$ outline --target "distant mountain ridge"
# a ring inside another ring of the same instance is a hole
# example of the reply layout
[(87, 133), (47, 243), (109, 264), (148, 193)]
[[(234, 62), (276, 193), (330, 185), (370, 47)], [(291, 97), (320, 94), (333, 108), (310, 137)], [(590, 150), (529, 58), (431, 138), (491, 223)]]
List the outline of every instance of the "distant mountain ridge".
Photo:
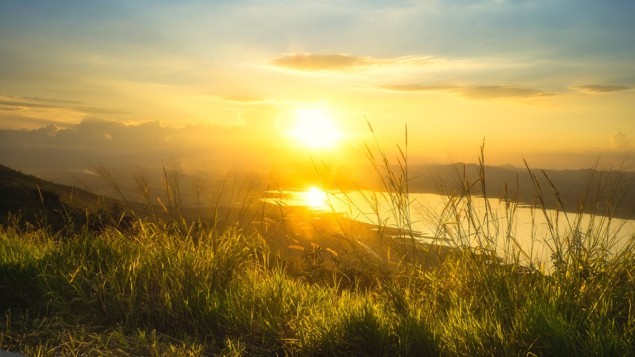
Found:
[[(57, 229), (62, 228), (70, 221), (77, 225), (103, 225), (104, 221), (111, 221), (124, 211), (125, 203), (115, 198), (97, 194), (73, 186), (55, 183), (0, 165), (0, 223), (6, 223), (10, 213), (32, 224), (47, 224)], [(635, 218), (635, 187), (631, 187), (635, 180), (635, 172), (621, 171), (606, 171), (591, 169), (569, 170), (543, 170), (537, 169), (532, 171), (538, 182), (545, 204), (549, 208), (561, 208), (552, 185), (557, 189), (557, 194), (568, 212), (576, 212), (580, 209), (588, 213), (606, 214), (608, 209), (616, 217)], [(431, 164), (409, 165), (408, 170), (410, 192), (462, 194), (464, 177), (472, 185), (471, 194), (481, 195), (481, 186), (477, 180), (479, 176), (479, 165), (457, 163), (455, 164)], [(527, 169), (507, 165), (503, 166), (485, 166), (485, 188), (489, 198), (500, 198), (507, 197), (528, 204), (537, 204), (537, 189)], [(136, 213), (143, 214), (146, 207), (132, 200), (128, 202), (134, 209)], [(363, 189), (366, 184), (370, 184), (371, 180), (356, 189)], [(581, 197), (586, 197), (586, 201), (581, 201)]]
[[(492, 198), (515, 197), (521, 202), (529, 204), (537, 203), (538, 190), (542, 190), (542, 195), (548, 208), (561, 208), (556, 199), (556, 192), (568, 212), (577, 212), (580, 207), (585, 212), (603, 214), (606, 209), (615, 209), (615, 216), (625, 218), (635, 218), (635, 172), (614, 170), (584, 169), (575, 170), (531, 169), (531, 175), (527, 168), (520, 168), (509, 165), (503, 166), (485, 166), (484, 171), (487, 195)], [(464, 176), (472, 185), (479, 177), (479, 165), (458, 163), (456, 164), (434, 164), (412, 165), (409, 169), (409, 188), (411, 192), (420, 192), (457, 194), (462, 191)], [(481, 194), (480, 182), (473, 187), (472, 194)], [(538, 183), (538, 188), (532, 179), (532, 174)]]

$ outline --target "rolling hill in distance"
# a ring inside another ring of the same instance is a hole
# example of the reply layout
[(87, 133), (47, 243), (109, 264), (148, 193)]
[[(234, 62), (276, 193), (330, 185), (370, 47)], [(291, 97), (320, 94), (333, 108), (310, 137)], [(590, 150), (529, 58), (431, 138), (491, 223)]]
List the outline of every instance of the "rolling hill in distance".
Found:
[[(181, 207), (189, 218), (195, 218), (197, 209), (219, 206), (227, 206), (271, 189), (305, 189), (292, 180), (277, 179), (274, 183), (266, 181), (272, 178), (264, 174), (247, 173), (218, 177), (189, 174), (177, 169), (146, 171), (141, 175), (138, 168), (115, 170), (111, 182), (93, 172), (82, 175), (76, 173), (64, 176), (61, 172), (52, 173), (56, 180), (46, 180), (0, 165), (0, 214), (5, 222), (8, 213), (19, 214), (29, 221), (35, 220), (36, 216), (48, 212), (49, 223), (63, 225), (64, 216), (72, 216), (80, 222), (86, 222), (87, 217), (98, 213), (112, 216), (121, 215), (125, 207), (129, 206), (140, 216), (146, 215), (149, 210), (161, 211), (160, 205), (166, 202), (163, 184), (166, 180), (178, 185)], [(635, 192), (630, 188), (635, 179), (635, 173), (624, 171), (587, 169), (579, 170), (531, 170), (540, 186), (534, 185), (528, 169), (508, 166), (485, 166), (486, 194), (491, 198), (505, 198), (515, 199), (524, 204), (536, 204), (536, 189), (542, 190), (546, 207), (559, 209), (562, 202), (566, 211), (577, 212), (580, 208), (587, 213), (605, 214), (613, 209), (613, 216), (632, 219), (635, 212)], [(457, 163), (446, 165), (436, 164), (414, 165), (409, 167), (409, 191), (413, 193), (456, 194), (461, 192), (466, 182), (470, 184), (472, 194), (480, 195), (482, 188), (475, 183), (479, 173), (478, 165)], [(343, 177), (332, 177), (322, 186), (326, 189), (345, 190), (380, 189), (376, 173), (370, 172), (353, 186)], [(142, 183), (144, 179), (149, 201), (144, 201)], [(121, 194), (113, 187), (113, 183), (120, 189)], [(294, 177), (286, 173), (281, 177)], [(556, 200), (557, 195), (561, 203)]]

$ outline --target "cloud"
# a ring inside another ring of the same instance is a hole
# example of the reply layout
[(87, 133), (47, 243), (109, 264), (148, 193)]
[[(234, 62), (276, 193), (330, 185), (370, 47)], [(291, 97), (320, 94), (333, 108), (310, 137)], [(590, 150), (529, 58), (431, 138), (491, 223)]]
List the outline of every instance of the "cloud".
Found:
[(55, 103), (74, 104), (81, 104), (81, 103), (77, 101), (63, 100), (47, 98), (35, 97), (26, 97), (10, 96), (6, 96), (6, 98), (11, 98), (19, 100), (25, 100), (43, 102)]
[(261, 140), (271, 134), (270, 127), (276, 113), (270, 108), (260, 105), (250, 105), (243, 115), (246, 125), (227, 127), (203, 125), (189, 125), (182, 127), (174, 127), (162, 125), (158, 121), (130, 124), (93, 117), (86, 118), (77, 124), (62, 127), (52, 124), (33, 129), (0, 130), (0, 163), (26, 171), (50, 170), (62, 172), (69, 172), (83, 168), (92, 163), (101, 163), (123, 167), (139, 166), (160, 168), (162, 163), (176, 160), (193, 169), (206, 168), (221, 169), (237, 165), (255, 166), (268, 164), (262, 154), (269, 143)]
[(503, 86), (499, 85), (489, 86), (463, 86), (441, 85), (424, 85), (408, 84), (406, 85), (389, 85), (381, 86), (381, 88), (394, 91), (413, 92), (442, 91), (446, 91), (456, 93), (468, 98), (477, 99), (517, 98), (541, 97), (555, 95), (552, 93), (536, 89), (519, 86)]
[(30, 97), (6, 96), (0, 96), (0, 109), (5, 110), (61, 110), (59, 109), (90, 114), (132, 114), (128, 112), (114, 109), (106, 108), (82, 106), (80, 102), (44, 98)]
[(354, 56), (346, 54), (309, 54), (287, 54), (272, 60), (272, 63), (277, 66), (303, 71), (317, 71), (326, 70), (333, 71), (355, 69), (366, 68), (371, 66), (378, 67), (409, 66), (421, 66), (433, 64), (447, 64), (449, 60), (427, 56), (408, 56), (381, 58), (362, 56)]
[(613, 148), (621, 150), (626, 149), (629, 147), (630, 141), (628, 137), (625, 133), (621, 132), (616, 132), (610, 137), (611, 144)]
[(10, 110), (17, 110), (34, 108), (38, 109), (47, 108), (58, 108), (58, 106), (54, 105), (34, 103), (12, 100), (0, 100), (0, 108)]
[(632, 89), (632, 87), (620, 85), (604, 85), (591, 84), (587, 85), (584, 85), (577, 87), (586, 91), (598, 93), (606, 93), (627, 90)]
[(354, 67), (365, 66), (373, 62), (369, 58), (352, 56), (345, 54), (289, 54), (277, 58), (272, 61), (272, 63), (278, 66), (299, 70), (309, 71), (324, 70), (340, 70), (349, 69)]
[(520, 98), (535, 97), (550, 96), (554, 94), (536, 89), (517, 86), (475, 86), (473, 87), (468, 87), (461, 90), (462, 94), (467, 97), (480, 99), (499, 98)]

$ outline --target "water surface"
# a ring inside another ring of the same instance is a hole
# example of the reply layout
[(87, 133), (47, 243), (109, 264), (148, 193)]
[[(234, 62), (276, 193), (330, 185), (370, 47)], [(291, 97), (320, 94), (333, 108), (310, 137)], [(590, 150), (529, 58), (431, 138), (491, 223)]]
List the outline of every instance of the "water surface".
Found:
[(614, 254), (622, 249), (635, 233), (635, 220), (617, 218), (609, 219), (603, 216), (581, 215), (554, 210), (544, 210), (530, 206), (497, 199), (486, 200), (479, 197), (462, 198), (428, 193), (413, 193), (406, 196), (390, 195), (384, 192), (362, 191), (347, 192), (337, 191), (323, 191), (316, 188), (305, 190), (291, 190), (269, 191), (264, 199), (268, 203), (285, 206), (306, 206), (317, 212), (336, 212), (356, 221), (401, 229), (409, 236), (412, 230), (414, 238), (422, 242), (455, 246), (463, 245), (486, 247), (497, 251), (498, 255), (510, 259), (518, 258), (525, 263), (532, 263), (549, 271), (555, 246), (569, 239), (575, 239), (580, 249), (586, 249), (599, 244)]

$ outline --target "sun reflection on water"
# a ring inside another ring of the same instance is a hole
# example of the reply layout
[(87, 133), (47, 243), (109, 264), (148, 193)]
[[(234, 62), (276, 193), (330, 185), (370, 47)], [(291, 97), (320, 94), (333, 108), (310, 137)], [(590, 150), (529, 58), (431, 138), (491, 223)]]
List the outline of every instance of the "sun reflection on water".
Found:
[(302, 194), (303, 205), (304, 205), (312, 209), (320, 210), (324, 210), (328, 208), (328, 204), (327, 193), (321, 189), (316, 187), (311, 187)]

